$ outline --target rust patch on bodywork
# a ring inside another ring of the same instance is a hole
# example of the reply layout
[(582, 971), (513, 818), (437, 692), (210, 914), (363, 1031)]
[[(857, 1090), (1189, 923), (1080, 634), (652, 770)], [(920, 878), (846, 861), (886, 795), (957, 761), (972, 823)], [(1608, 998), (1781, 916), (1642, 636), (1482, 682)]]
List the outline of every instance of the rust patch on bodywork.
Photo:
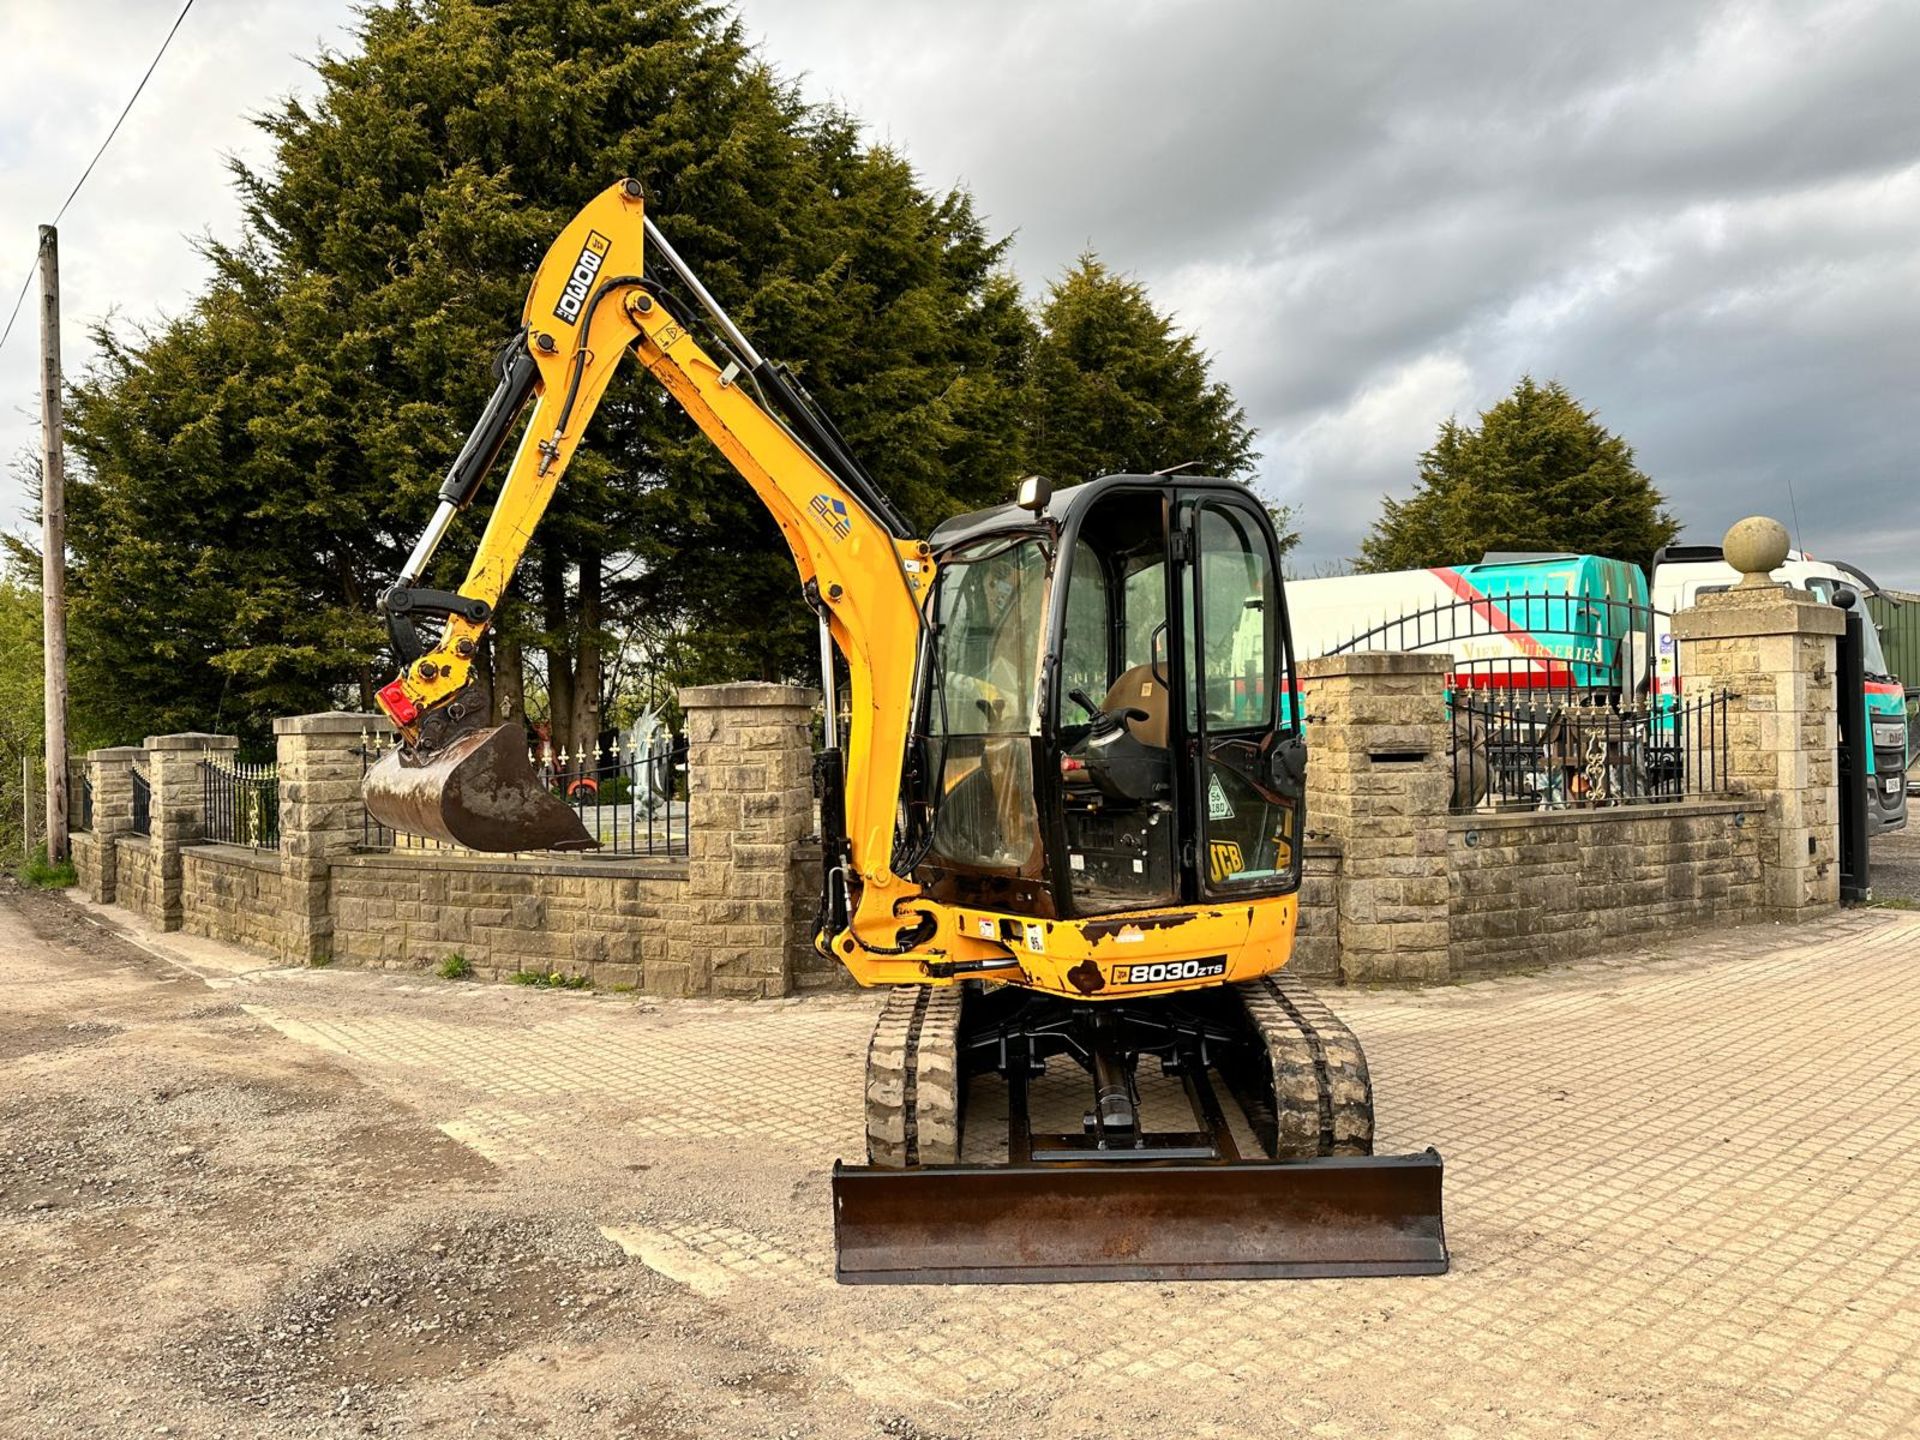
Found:
[(1081, 962), (1067, 972), (1067, 980), (1083, 994), (1093, 994), (1104, 987), (1105, 979), (1098, 965), (1089, 959)]
[(1194, 912), (1168, 912), (1141, 917), (1120, 917), (1084, 922), (1081, 927), (1084, 938), (1090, 943), (1113, 938), (1127, 930), (1142, 932), (1177, 928), (1200, 917)]

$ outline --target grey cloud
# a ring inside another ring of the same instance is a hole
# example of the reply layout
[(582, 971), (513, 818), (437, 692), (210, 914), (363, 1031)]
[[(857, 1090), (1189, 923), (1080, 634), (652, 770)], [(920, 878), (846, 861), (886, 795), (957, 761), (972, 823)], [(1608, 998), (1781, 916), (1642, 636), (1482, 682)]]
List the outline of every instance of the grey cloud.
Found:
[[(1302, 508), (1309, 565), (1351, 555), (1383, 491), (1404, 493), (1440, 419), (1492, 404), (1523, 371), (1562, 379), (1629, 440), (1692, 531), (1709, 536), (1749, 508), (1784, 513), (1790, 475), (1807, 543), (1920, 588), (1919, 425), (1911, 399), (1920, 365), (1920, 88), (1920, 7), (1889, 0), (1786, 4), (1635, 0), (1604, 6), (1542, 7), (1533, 0), (1345, 5), (1267, 0), (944, 0), (740, 0), (745, 27), (812, 98), (841, 100), (937, 185), (966, 183), (998, 229), (1016, 233), (1013, 262), (1034, 292), (1088, 244), (1145, 282), (1214, 356), (1262, 431), (1261, 488)], [(139, 317), (187, 295), (200, 274), (181, 235), (233, 225), (216, 151), (245, 128), (212, 121), (259, 109), (300, 76), (284, 62), (345, 21), (347, 7), (283, 4), (252, 7), (248, 34), (190, 39), (209, 48), (145, 117), (154, 133), (116, 158), (139, 217), (118, 254), (124, 277), (95, 268), (92, 282)], [(115, 88), (86, 54), (89, 28), (138, 30), (139, 5), (36, 11), (0, 81), (45, 53), (68, 115), (0, 97), (0, 152), (28, 158), (0, 179), (0, 214), (29, 214), (69, 166), (56, 131), (110, 113)], [(31, 396), (17, 341), (0, 360), (0, 401)], [(0, 412), (0, 448), (31, 438)]]

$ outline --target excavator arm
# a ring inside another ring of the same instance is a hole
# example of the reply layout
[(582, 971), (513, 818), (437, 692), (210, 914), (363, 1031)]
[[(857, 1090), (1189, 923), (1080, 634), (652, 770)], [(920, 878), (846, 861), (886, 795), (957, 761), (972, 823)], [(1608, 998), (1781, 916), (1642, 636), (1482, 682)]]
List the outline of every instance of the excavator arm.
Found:
[[(483, 850), (591, 845), (571, 810), (535, 783), (519, 737), (481, 731), (489, 705), (475, 667), (481, 638), (615, 371), (629, 352), (662, 384), (768, 507), (793, 553), (806, 596), (822, 619), (824, 640), (846, 658), (849, 683), (843, 854), (828, 856), (831, 932), (858, 917), (851, 936), (890, 981), (923, 979), (919, 958), (890, 960), (908, 930), (925, 941), (933, 921), (905, 906), (918, 891), (891, 869), (914, 674), (934, 567), (928, 545), (916, 539), (787, 375), (757, 354), (649, 220), (638, 183), (622, 180), (589, 203), (559, 236), (533, 280), (519, 332), (500, 357), (500, 386), (443, 484), (437, 511), (383, 604), (403, 669), (377, 698), (402, 735), (402, 747), (370, 776), (366, 794), (377, 819)], [(530, 414), (464, 581), (453, 594), (421, 587), (435, 551), (529, 404)], [(728, 355), (724, 362), (702, 348), (672, 290), (687, 294)], [(672, 289), (647, 277), (649, 249), (678, 284)], [(439, 630), (431, 646), (419, 636), (422, 619)], [(837, 816), (826, 817), (831, 850)], [(828, 809), (839, 800), (829, 777)]]
[[(999, 678), (1037, 660), (1031, 631), (1010, 624), (1041, 582), (995, 582), (994, 559), (1039, 554), (1041, 535), (1087, 547), (1081, 519), (1112, 496), (1136, 516), (1130, 536), (1102, 539), (1160, 574), (1161, 597), (1212, 593), (1194, 583), (1196, 514), (1213, 504), (1272, 555), (1272, 533), (1229, 483), (1163, 476), (1108, 476), (1049, 508), (1044, 484), (1007, 509), (943, 526), (944, 590), (980, 577), (972, 618), (928, 622), (936, 562), (788, 376), (759, 355), (650, 222), (639, 185), (625, 180), (589, 202), (549, 250), (499, 368), (500, 386), (447, 477), (435, 515), (383, 603), (403, 670), (378, 696), (404, 741), (367, 774), (366, 803), (382, 823), (489, 851), (593, 845), (579, 818), (534, 776), (518, 724), (489, 729), (477, 653), (499, 602), (618, 365), (631, 352), (737, 470), (776, 518), (822, 626), (828, 728), (821, 769), (825, 888), (820, 944), (866, 985), (893, 985), (867, 1053), (867, 1166), (835, 1166), (837, 1275), (848, 1282), (1215, 1278), (1436, 1273), (1446, 1268), (1438, 1155), (1373, 1156), (1371, 1086), (1358, 1040), (1305, 989), (1276, 974), (1291, 944), (1296, 901), (1280, 869), (1255, 871), (1247, 897), (1222, 903), (1193, 883), (1125, 913), (1060, 911), (1009, 882), (1004, 866), (967, 897), (941, 866), (968, 863), (933, 844), (924, 789), (942, 787), (940, 804), (1037, 850), (1046, 843), (1026, 806), (1049, 778), (1017, 762), (1032, 744), (1064, 777), (1106, 776), (1073, 800), (1087, 837), (1053, 858), (1069, 874), (1131, 855), (1130, 875), (1147, 874), (1149, 828), (1184, 835), (1191, 857), (1208, 821), (1235, 818), (1225, 790), (1201, 812), (1120, 783), (1115, 755), (1134, 754), (1147, 781), (1174, 775), (1168, 740), (1128, 733), (1149, 711), (1078, 697), (1092, 721), (1071, 743), (1019, 721), (902, 793), (918, 668), (943, 675), (954, 645), (1007, 631), (1009, 648), (965, 672), (987, 723), (1033, 682)], [(524, 429), (465, 579), (454, 593), (424, 587), (435, 551), (529, 408)], [(1004, 1086), (1005, 1163), (969, 1163), (961, 1149), (973, 1082)], [(1094, 1102), (1076, 1133), (1036, 1129), (1028, 1093), (1077, 1067)], [(1146, 661), (1151, 684), (1196, 696), (1206, 656), (1187, 653), (1183, 618), (1165, 658)], [(1250, 588), (1239, 552), (1221, 550), (1231, 610), (1285, 620), (1278, 592)], [(1238, 793), (1251, 816), (1272, 788), (1301, 783), (1297, 765), (1289, 778), (1265, 768)], [(1150, 1094), (1160, 1106), (1185, 1098), (1192, 1129), (1147, 1123)], [(840, 748), (833, 651), (845, 657), (851, 702)], [(1055, 598), (1029, 609), (1070, 622), (1061, 569), (1046, 563)], [(1211, 713), (1195, 713), (1187, 763), (1200, 765)], [(1245, 693), (1271, 698), (1281, 677), (1266, 669)], [(1104, 840), (1108, 798), (1130, 831)], [(931, 894), (893, 867), (926, 876)]]

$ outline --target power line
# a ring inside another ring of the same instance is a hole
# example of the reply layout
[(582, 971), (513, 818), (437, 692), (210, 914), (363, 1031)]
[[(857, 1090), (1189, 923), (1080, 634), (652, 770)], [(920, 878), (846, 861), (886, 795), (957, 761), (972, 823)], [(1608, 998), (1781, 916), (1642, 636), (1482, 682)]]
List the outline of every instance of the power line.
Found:
[[(182, 8), (110, 130), (57, 213), (53, 223), (57, 226), (113, 140), (163, 57), (195, 0), (186, 0)], [(4, 332), (0, 332), (0, 346), (4, 346), (10, 335), (25, 295), (31, 286), (33, 269), (30, 265), (26, 279), (17, 298)]]
[(38, 261), (36, 253), (35, 262), (29, 266), (25, 279), (18, 295), (4, 331), (0, 333), (0, 346), (4, 346), (7, 337), (9, 337), (24, 297), (31, 285)]
[(57, 225), (110, 144), (150, 78), (195, 1), (186, 0), (182, 8), (118, 118), (57, 214), (53, 223)]

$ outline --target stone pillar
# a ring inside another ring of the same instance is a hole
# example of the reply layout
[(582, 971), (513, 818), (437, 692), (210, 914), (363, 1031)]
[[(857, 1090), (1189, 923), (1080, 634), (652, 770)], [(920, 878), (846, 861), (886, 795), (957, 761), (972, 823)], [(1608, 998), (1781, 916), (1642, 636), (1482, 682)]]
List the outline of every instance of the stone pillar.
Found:
[(238, 747), (237, 737), (194, 732), (148, 737), (145, 742), (150, 792), (150, 819), (149, 840), (154, 872), (154, 886), (147, 920), (162, 931), (180, 930), (182, 923), (182, 847), (203, 838), (205, 782), (200, 768), (203, 760), (216, 757), (231, 760)]
[(1694, 607), (1674, 615), (1672, 629), (1681, 646), (1682, 701), (1697, 699), (1722, 688), (1730, 692), (1727, 714), (1728, 770), (1735, 792), (1753, 796), (1765, 804), (1761, 848), (1763, 905), (1776, 918), (1795, 918), (1839, 903), (1836, 689), (1834, 676), (1837, 640), (1844, 627), (1844, 613), (1800, 590), (1763, 583), (1700, 596)]
[(352, 712), (326, 712), (275, 719), (279, 788), (280, 858), (285, 899), (281, 943), (283, 957), (301, 964), (325, 963), (332, 958), (331, 860), (361, 841), (365, 829), (361, 790), (367, 740), (392, 735), (393, 727), (383, 715)]
[(1449, 890), (1446, 819), (1450, 787), (1444, 681), (1452, 661), (1445, 655), (1361, 652), (1309, 659), (1301, 667), (1309, 751), (1307, 813), (1308, 834), (1338, 843), (1342, 853), (1339, 893), (1340, 974), (1347, 982), (1440, 980), (1449, 975)]
[(96, 904), (114, 903), (117, 891), (117, 837), (131, 832), (133, 820), (133, 762), (145, 756), (143, 746), (120, 746), (89, 751), (86, 759), (92, 791), (92, 831), (95, 841), (96, 871), (90, 897)]
[(789, 947), (796, 922), (789, 898), (792, 846), (813, 830), (811, 720), (819, 692), (806, 688), (758, 682), (689, 688), (679, 692), (689, 736), (689, 903), (686, 928), (688, 943), (680, 959), (646, 965), (646, 988), (661, 993), (779, 996), (792, 990)]

